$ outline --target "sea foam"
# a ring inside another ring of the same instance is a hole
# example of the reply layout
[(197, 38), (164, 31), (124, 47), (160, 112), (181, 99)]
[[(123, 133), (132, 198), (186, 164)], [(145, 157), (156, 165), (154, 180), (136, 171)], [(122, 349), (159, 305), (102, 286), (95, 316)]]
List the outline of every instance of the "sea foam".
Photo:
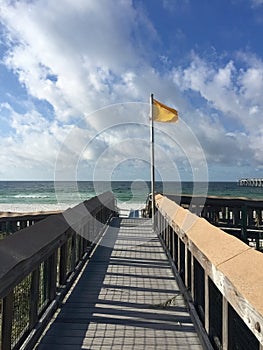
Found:
[[(59, 211), (59, 210), (63, 211), (69, 208), (72, 208), (79, 203), (70, 203), (72, 204), (66, 203), (55, 204), (35, 203), (0, 203), (0, 212), (18, 212), (22, 213), (27, 212), (52, 211)], [(117, 207), (121, 216), (125, 216), (129, 214), (130, 210), (139, 210), (145, 208), (145, 203), (139, 202), (127, 202), (117, 201)]]

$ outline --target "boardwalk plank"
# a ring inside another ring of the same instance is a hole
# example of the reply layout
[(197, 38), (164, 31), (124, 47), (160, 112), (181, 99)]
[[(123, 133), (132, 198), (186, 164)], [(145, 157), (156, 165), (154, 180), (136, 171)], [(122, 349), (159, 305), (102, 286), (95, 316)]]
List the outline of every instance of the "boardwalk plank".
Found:
[(35, 348), (41, 350), (52, 349), (56, 350), (97, 349), (183, 349), (202, 349), (191, 319), (162, 247), (157, 237), (153, 234), (150, 221), (136, 218), (115, 219), (113, 226), (109, 227), (75, 287), (67, 297), (64, 304)]

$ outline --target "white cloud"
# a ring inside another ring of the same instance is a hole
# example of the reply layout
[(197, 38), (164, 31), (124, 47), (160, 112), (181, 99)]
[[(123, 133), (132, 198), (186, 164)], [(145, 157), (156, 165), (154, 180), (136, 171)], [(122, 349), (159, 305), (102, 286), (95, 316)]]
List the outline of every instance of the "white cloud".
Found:
[[(79, 162), (88, 161), (89, 166), (109, 148), (113, 148), (115, 161), (131, 157), (132, 152), (139, 154), (140, 144), (132, 141), (136, 139), (148, 140), (148, 104), (129, 105), (125, 102), (136, 101), (148, 101), (148, 97), (153, 90), (160, 100), (179, 109), (181, 116), (194, 131), (205, 151), (208, 160), (212, 163), (228, 163), (236, 157), (242, 164), (242, 156), (250, 157), (259, 167), (260, 159), (260, 143), (262, 146), (262, 129), (255, 127), (262, 118), (263, 65), (261, 60), (243, 55), (247, 68), (240, 69), (233, 58), (221, 67), (215, 62), (205, 61), (194, 55), (189, 66), (176, 68), (171, 72), (167, 71), (162, 74), (151, 66), (151, 60), (148, 55), (152, 54), (151, 45), (158, 36), (153, 25), (142, 12), (133, 7), (133, 2), (129, 0), (74, 0), (57, 0), (13, 1), (1, 0), (0, 18), (5, 28), (5, 40), (10, 44), (3, 60), (7, 67), (15, 73), (30, 96), (48, 102), (54, 109), (54, 118), (48, 119), (33, 107), (26, 113), (19, 113), (11, 106), (9, 111), (13, 137), (3, 137), (0, 142), (2, 147), (9, 150), (4, 159), (15, 170), (14, 163), (23, 173), (23, 168), (40, 169), (38, 174), (50, 168), (49, 177), (54, 169), (57, 155), (66, 137), (72, 133), (73, 137), (60, 154), (63, 160), (65, 168), (71, 168), (79, 151), (83, 155)], [(202, 156), (191, 144), (191, 135), (184, 131), (182, 125), (178, 124), (176, 128), (171, 127), (175, 139), (180, 140), (187, 155), (192, 154), (192, 166), (197, 167)], [(209, 112), (192, 109), (186, 97), (189, 91), (196, 91), (207, 103)], [(182, 150), (178, 151), (172, 140), (168, 141), (164, 136), (159, 138), (160, 148), (166, 144), (167, 155), (172, 159), (186, 160)], [(219, 116), (230, 116), (246, 131), (233, 130), (231, 135)], [(157, 57), (168, 62), (167, 67), (172, 65), (172, 59), (156, 53)], [(132, 121), (144, 124), (141, 128), (127, 126)], [(165, 163), (163, 157), (157, 154), (157, 160), (162, 167)], [(216, 116), (209, 115), (212, 105)], [(110, 158), (103, 161), (110, 166)], [(121, 149), (115, 146), (122, 143)], [(230, 157), (228, 149), (233, 150)], [(124, 102), (121, 106), (116, 102)], [(238, 53), (241, 60), (242, 53)], [(89, 147), (85, 148), (91, 140)]]
[(174, 81), (181, 90), (193, 90), (199, 93), (206, 100), (213, 104), (215, 108), (225, 113), (230, 113), (239, 117), (242, 113), (242, 109), (239, 102), (239, 95), (235, 92), (239, 88), (238, 84), (233, 84), (233, 79), (235, 72), (235, 68), (233, 62), (231, 61), (223, 67), (215, 67), (209, 62), (207, 62), (194, 55), (193, 59), (189, 66), (185, 68), (176, 68), (173, 73)]
[[(218, 114), (218, 123), (211, 125), (211, 116), (207, 117), (203, 128), (198, 122), (197, 128), (195, 130), (206, 150), (208, 159), (219, 154), (218, 160), (224, 163), (230, 163), (236, 159), (245, 162), (250, 162), (258, 167), (262, 162), (259, 156), (259, 150), (262, 146), (263, 132), (261, 126), (263, 119), (263, 102), (262, 98), (263, 88), (263, 62), (258, 59), (256, 60), (247, 59), (246, 64), (242, 69), (236, 67), (239, 66), (232, 60), (223, 66), (215, 65), (208, 62), (195, 55), (189, 65), (183, 68), (181, 67), (174, 69), (174, 81), (180, 89), (186, 92), (191, 90), (200, 94), (207, 104), (212, 106), (217, 113), (221, 113), (223, 119), (230, 118), (229, 123), (225, 125), (221, 122)], [(227, 132), (228, 124), (231, 124), (232, 119), (245, 130), (245, 134), (235, 130), (235, 137), (229, 138)]]
[[(116, 80), (120, 80), (125, 89), (122, 95), (134, 98), (137, 94), (132, 83), (132, 67), (137, 67), (143, 64), (140, 54), (140, 47), (134, 45), (133, 37), (136, 36), (137, 24), (149, 29), (145, 18), (137, 15), (130, 1), (119, 0), (117, 5), (116, 1), (84, 1), (80, 0), (59, 2), (39, 0), (32, 2), (15, 2), (13, 6), (9, 5), (9, 1), (4, 1), (1, 10), (2, 19), (8, 29), (8, 35), (12, 42), (11, 48), (5, 60), (6, 64), (19, 75), (20, 82), (24, 84), (30, 94), (40, 99), (45, 99), (54, 106), (57, 116), (63, 119), (81, 114), (97, 108), (106, 103), (105, 97), (115, 99), (111, 86)], [(54, 74), (58, 79), (54, 82), (47, 78), (48, 74)]]
[[(143, 71), (144, 62), (140, 51), (143, 47), (137, 32), (139, 25), (148, 33), (148, 37), (155, 34), (146, 17), (137, 14), (130, 1), (103, 1), (98, 2), (82, 0), (59, 2), (39, 0), (31, 2), (21, 1), (13, 2), (1, 1), (0, 19), (5, 26), (5, 40), (10, 44), (4, 58), (4, 64), (18, 75), (20, 83), (24, 85), (29, 95), (49, 102), (54, 109), (54, 121), (50, 122), (32, 109), (23, 115), (16, 112), (10, 108), (10, 125), (13, 130), (12, 138), (2, 138), (2, 149), (8, 147), (9, 151), (6, 157), (22, 171), (23, 164), (28, 170), (29, 163), (36, 168), (40, 162), (54, 168), (55, 162), (62, 140), (71, 129), (64, 124), (80, 120), (88, 120), (91, 127), (89, 132), (81, 125), (74, 128), (74, 144), (69, 145), (71, 156), (91, 138), (99, 132), (109, 125), (140, 118), (138, 110), (134, 119), (124, 111), (114, 114), (108, 110), (95, 114), (99, 119), (89, 118), (90, 112), (117, 101), (129, 101), (142, 97), (138, 81), (144, 78), (137, 75), (139, 70)], [(89, 161), (94, 160), (105, 147), (105, 140), (97, 140), (93, 150), (87, 151), (84, 155)], [(70, 157), (68, 153), (64, 156), (65, 165), (70, 163)], [(155, 72), (150, 73), (155, 80)], [(137, 36), (139, 40), (133, 40)]]
[(0, 141), (1, 153), (1, 161), (5, 166), (6, 171), (5, 176), (10, 179), (19, 178), (17, 179), (32, 177), (36, 177), (41, 179), (46, 178), (48, 172), (50, 177), (52, 177), (53, 171), (53, 165), (56, 158), (56, 152), (59, 142), (52, 129), (56, 130), (56, 125), (50, 126), (46, 119), (41, 116), (35, 111), (28, 112), (23, 115), (14, 112), (10, 106), (9, 109), (9, 117), (11, 121), (11, 125), (13, 129), (8, 136), (1, 137)]

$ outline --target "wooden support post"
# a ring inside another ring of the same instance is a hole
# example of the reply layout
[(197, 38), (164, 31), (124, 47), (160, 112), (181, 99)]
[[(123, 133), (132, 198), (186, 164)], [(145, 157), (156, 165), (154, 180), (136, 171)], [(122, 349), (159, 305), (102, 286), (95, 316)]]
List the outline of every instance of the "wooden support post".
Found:
[(11, 234), (17, 231), (17, 228), (16, 223), (17, 225), (16, 221), (11, 221), (9, 222), (10, 228), (9, 227), (10, 231)]
[(223, 295), (222, 300), (222, 340), (223, 350), (228, 350), (228, 303), (225, 297)]
[(166, 245), (169, 251), (170, 251), (169, 236), (170, 236), (169, 227), (170, 227), (167, 220), (165, 220), (165, 224), (166, 236)]
[(38, 318), (38, 312), (39, 290), (39, 286), (40, 272), (38, 267), (35, 271), (33, 271), (31, 279), (30, 298), (29, 320), (29, 328), (32, 329), (37, 322)]
[(195, 287), (194, 272), (194, 257), (192, 253), (191, 254), (191, 293), (193, 301), (195, 298), (195, 293), (194, 295)]
[(247, 208), (246, 206), (242, 206), (241, 211), (241, 238), (246, 244), (247, 242)]
[(59, 283), (60, 285), (64, 285), (66, 281), (67, 275), (67, 241), (61, 246), (60, 250), (60, 254), (59, 269)]
[(164, 224), (163, 226), (164, 219), (162, 214), (161, 219), (161, 228), (160, 232), (161, 236), (163, 239), (164, 241), (164, 234), (163, 230)]
[(174, 262), (175, 256), (175, 250), (174, 252), (175, 244), (174, 246), (175, 233), (173, 229), (171, 227), (171, 256)]
[(44, 300), (46, 300), (46, 302), (49, 298), (49, 284), (48, 280), (49, 276), (49, 268), (48, 259), (44, 261), (43, 266), (43, 279), (42, 284), (43, 288)]
[(185, 244), (185, 286), (188, 287), (189, 287), (188, 282), (188, 253), (191, 253), (188, 251), (187, 244), (186, 242)]
[(20, 229), (23, 229), (27, 227), (27, 221), (25, 220), (20, 220)]
[(12, 342), (11, 338), (12, 332), (13, 310), (14, 296), (14, 292), (12, 290), (4, 299), (3, 297), (2, 306), (2, 332), (1, 349), (4, 350), (10, 350), (11, 348)]
[(79, 259), (81, 259), (84, 254), (84, 241), (86, 241), (82, 235), (80, 236), (79, 247), (80, 245), (79, 252)]
[(234, 226), (238, 226), (240, 221), (240, 210), (237, 208), (233, 208), (233, 213), (232, 211), (233, 215), (232, 213), (233, 217), (233, 224)]
[(171, 228), (169, 224), (167, 222), (167, 231), (168, 237), (167, 236), (168, 243), (167, 241), (168, 245), (168, 249), (171, 254)]
[(254, 226), (255, 223), (254, 218), (254, 212), (253, 208), (247, 208), (247, 222), (248, 226)]
[(230, 222), (230, 209), (227, 205), (225, 208), (225, 221), (228, 225)]
[(204, 304), (205, 310), (204, 309), (205, 314), (205, 329), (208, 335), (209, 333), (209, 278), (206, 272), (205, 271), (204, 281), (205, 287), (204, 285), (205, 291), (205, 306)]
[(181, 266), (180, 255), (181, 257), (180, 248), (180, 239), (178, 235), (177, 238), (177, 269), (180, 275)]
[(166, 246), (167, 246), (167, 237), (166, 232), (167, 234), (166, 227), (166, 220), (164, 216), (163, 218), (163, 235)]
[(202, 212), (201, 213), (201, 217), (206, 218), (207, 220), (208, 216), (208, 210), (206, 206), (204, 206)]
[(49, 257), (48, 262), (48, 278), (49, 284), (48, 282), (49, 288), (48, 292), (49, 294), (49, 300), (51, 301), (55, 298), (56, 292), (57, 273), (57, 251), (56, 251)]
[(75, 259), (75, 267), (78, 264), (80, 255), (80, 236), (76, 234), (75, 233), (76, 239), (76, 245), (75, 250), (76, 254)]
[(6, 235), (9, 235), (10, 231), (10, 221), (6, 221), (6, 225), (5, 232), (6, 230)]
[(71, 271), (74, 271), (76, 264), (76, 232), (73, 232), (72, 236), (71, 253)]
[(171, 226), (169, 226), (169, 240), (170, 250), (170, 254), (173, 260), (174, 249), (173, 242), (173, 240), (174, 232)]

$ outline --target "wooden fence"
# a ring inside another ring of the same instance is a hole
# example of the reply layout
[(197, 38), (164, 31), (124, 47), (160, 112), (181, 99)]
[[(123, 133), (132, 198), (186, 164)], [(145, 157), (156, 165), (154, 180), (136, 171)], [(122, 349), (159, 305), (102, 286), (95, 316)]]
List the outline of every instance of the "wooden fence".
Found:
[(166, 197), (157, 194), (156, 199), (156, 213), (155, 228), (163, 242), (179, 280), (185, 289), (185, 296), (194, 307), (212, 344), (215, 349), (245, 349), (255, 350), (263, 349), (263, 264), (263, 254), (248, 246), (238, 239), (224, 232), (219, 228), (212, 225), (206, 220), (191, 213)]
[(252, 200), (245, 198), (219, 197), (207, 197), (184, 195), (181, 196), (177, 195), (167, 195), (167, 197), (199, 216), (203, 217), (212, 224), (221, 228), (225, 231), (239, 238), (246, 243), (254, 247), (258, 250), (263, 250), (263, 200)]
[(4, 212), (0, 213), (0, 239), (32, 225), (52, 215), (55, 215), (62, 212), (60, 211), (55, 211), (49, 212), (45, 211), (47, 212), (38, 212), (26, 213), (8, 212)]
[[(27, 349), (31, 348), (51, 317), (73, 282), (86, 260), (90, 251), (98, 240), (104, 229), (105, 225), (115, 213), (116, 203), (112, 193), (107, 192), (82, 203), (75, 207), (66, 211), (62, 214), (53, 215), (33, 225), (6, 237), (0, 241), (0, 337), (2, 350), (19, 349), (24, 349), (22, 344), (26, 344)], [(21, 218), (20, 223), (25, 219)]]

